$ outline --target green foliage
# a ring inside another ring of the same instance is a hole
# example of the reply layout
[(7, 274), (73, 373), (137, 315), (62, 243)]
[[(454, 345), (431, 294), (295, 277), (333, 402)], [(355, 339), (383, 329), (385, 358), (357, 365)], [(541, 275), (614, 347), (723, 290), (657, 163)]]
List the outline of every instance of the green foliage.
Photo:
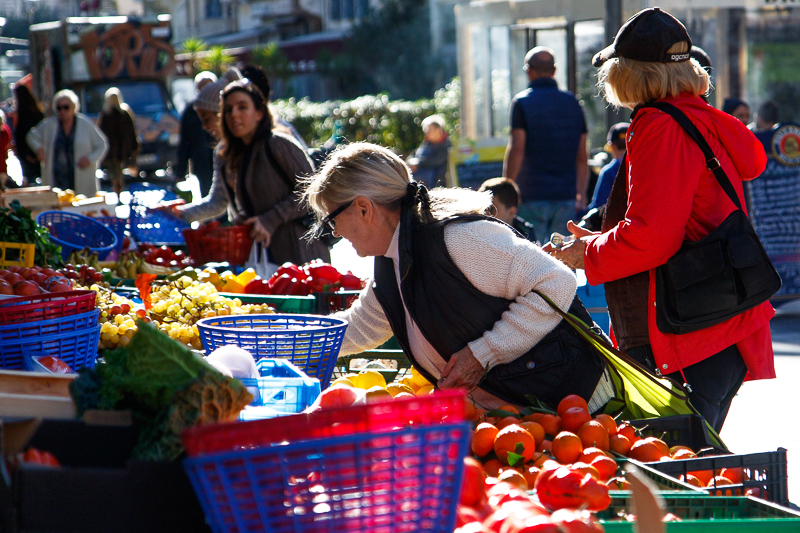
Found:
[(266, 45), (261, 45), (251, 49), (251, 62), (262, 69), (269, 79), (277, 79), (286, 82), (293, 76), (293, 72), (291, 68), (290, 62), (280, 49), (277, 43), (273, 42)]
[(217, 45), (210, 48), (197, 62), (200, 70), (205, 70), (213, 72), (220, 77), (224, 71), (230, 65), (234, 63), (234, 57), (228, 53), (224, 46), (220, 45)]
[(411, 101), (391, 100), (384, 94), (363, 96), (349, 101), (332, 101), (317, 103), (304, 99), (300, 100), (290, 99), (274, 101), (272, 105), (279, 115), (293, 124), (309, 146), (316, 147), (321, 145), (332, 136), (334, 129), (349, 142), (366, 141), (391, 148), (403, 156), (411, 154), (421, 143), (424, 136), (421, 129), (421, 121), (429, 115), (438, 113), (445, 118), (448, 134), (457, 134), (460, 120), (460, 82), (455, 78), (443, 88), (435, 92), (434, 98)]
[(341, 93), (348, 97), (385, 91), (394, 98), (415, 99), (426, 97), (433, 92), (438, 61), (431, 53), (429, 7), (425, 0), (385, 0), (379, 9), (373, 10), (356, 24), (349, 37), (345, 39), (343, 52), (334, 59), (323, 53), (316, 61), (323, 66), (322, 71), (337, 84)]
[(53, 266), (57, 267), (63, 265), (60, 246), (52, 242), (47, 228), (36, 224), (31, 215), (31, 211), (15, 200), (11, 204), (9, 208), (0, 209), (0, 242), (35, 244), (35, 264), (42, 267)]

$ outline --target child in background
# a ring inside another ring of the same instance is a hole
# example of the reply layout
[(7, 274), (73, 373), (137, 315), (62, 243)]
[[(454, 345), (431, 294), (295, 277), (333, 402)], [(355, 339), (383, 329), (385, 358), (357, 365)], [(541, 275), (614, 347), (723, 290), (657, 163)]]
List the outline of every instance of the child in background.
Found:
[(479, 187), (479, 192), (489, 191), (493, 194), (494, 217), (510, 225), (530, 241), (538, 244), (533, 225), (516, 214), (520, 204), (520, 192), (518, 187), (515, 182), (507, 178), (498, 177), (486, 181)]

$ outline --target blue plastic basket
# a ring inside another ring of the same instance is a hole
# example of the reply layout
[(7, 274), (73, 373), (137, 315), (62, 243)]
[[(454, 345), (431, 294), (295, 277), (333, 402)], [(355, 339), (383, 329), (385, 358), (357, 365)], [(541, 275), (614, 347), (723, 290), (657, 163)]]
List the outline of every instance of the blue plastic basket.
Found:
[(267, 407), (279, 413), (269, 416), (239, 416), (243, 420), (249, 420), (298, 413), (311, 406), (321, 392), (319, 379), (310, 378), (294, 365), (286, 359), (271, 359), (265, 358), (258, 361), (257, 368), (261, 377), (256, 379), (239, 378), (241, 382), (252, 391), (258, 391), (250, 405), (254, 407)]
[(319, 379), (323, 389), (327, 387), (331, 379), (347, 324), (345, 320), (311, 315), (279, 314), (224, 316), (203, 319), (197, 322), (201, 340), (207, 353), (226, 345), (238, 346), (250, 352), (256, 360), (266, 357), (287, 359), (310, 377)]
[(46, 211), (39, 214), (36, 218), (37, 224), (48, 227), (52, 241), (61, 246), (62, 259), (66, 260), (73, 251), (80, 250), (87, 248), (97, 253), (100, 260), (105, 259), (117, 243), (117, 239), (113, 231), (94, 219), (82, 215), (60, 211)]
[[(255, 447), (245, 439), (240, 450), (219, 452), (187, 458), (184, 465), (213, 532), (326, 533), (413, 533), (422, 532), (453, 533), (463, 472), (463, 459), (467, 454), (472, 431), (468, 422), (454, 420), (448, 424), (422, 423), (394, 430), (362, 430), (356, 422), (349, 429), (347, 420), (330, 426), (331, 435), (297, 440), (289, 444), (264, 443)], [(299, 415), (279, 419), (234, 424), (238, 433), (250, 427), (253, 434), (275, 428), (264, 424), (296, 425), (296, 419), (318, 425), (326, 422)], [(387, 402), (373, 405), (381, 410), (414, 408), (410, 403)], [(349, 419), (349, 412), (341, 408), (341, 418)], [(392, 418), (403, 419), (403, 411)]]
[(117, 243), (114, 249), (118, 254), (121, 252), (124, 244), (125, 232), (128, 223), (128, 219), (110, 216), (108, 217), (95, 217), (95, 219), (113, 231), (117, 239)]
[(100, 311), (96, 309), (89, 312), (75, 315), (71, 315), (47, 320), (42, 320), (10, 325), (0, 326), (0, 342), (13, 341), (51, 335), (67, 333), (78, 331), (89, 328), (97, 327)]
[(93, 367), (97, 356), (99, 342), (100, 326), (96, 326), (77, 330), (69, 333), (62, 333), (31, 338), (5, 341), (0, 342), (0, 368), (11, 369), (24, 369), (24, 353), (41, 352), (60, 358), (75, 371), (84, 367)]
[(134, 184), (128, 189), (131, 195), (130, 210), (130, 233), (132, 238), (138, 242), (162, 245), (185, 245), (182, 230), (191, 226), (176, 217), (160, 211), (150, 209), (161, 202), (178, 199), (177, 195), (169, 191), (147, 184)]

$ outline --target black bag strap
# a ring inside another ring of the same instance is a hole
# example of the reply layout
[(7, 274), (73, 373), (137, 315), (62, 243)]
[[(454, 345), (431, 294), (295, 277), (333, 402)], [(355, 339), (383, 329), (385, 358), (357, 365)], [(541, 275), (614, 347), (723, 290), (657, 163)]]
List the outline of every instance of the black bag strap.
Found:
[(738, 196), (729, 178), (722, 168), (719, 161), (703, 136), (689, 118), (677, 107), (671, 104), (664, 102), (654, 102), (643, 107), (653, 107), (669, 115), (678, 122), (678, 123), (695, 142), (699, 146), (705, 157), (707, 168), (712, 171), (715, 177), (726, 194), (740, 211), (743, 210)]

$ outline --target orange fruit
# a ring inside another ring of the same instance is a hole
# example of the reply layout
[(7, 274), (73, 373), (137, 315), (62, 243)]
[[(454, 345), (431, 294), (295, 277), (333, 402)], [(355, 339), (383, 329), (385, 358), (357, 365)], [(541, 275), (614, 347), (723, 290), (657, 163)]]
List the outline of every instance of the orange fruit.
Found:
[(557, 461), (562, 464), (570, 464), (575, 462), (578, 458), (583, 450), (583, 446), (579, 437), (573, 433), (565, 431), (561, 431), (555, 438), (552, 443), (552, 452)]
[(741, 484), (743, 479), (742, 468), (738, 467), (739, 468), (723, 468), (719, 475), (726, 478), (731, 481), (732, 484)]
[(641, 439), (640, 438), (637, 433), (637, 431), (634, 427), (627, 423), (624, 423), (619, 425), (617, 429), (617, 433), (626, 437), (632, 445), (637, 441)]
[(507, 482), (512, 484), (518, 487), (523, 490), (528, 490), (529, 485), (523, 474), (513, 469), (508, 469), (499, 474), (498, 480), (502, 482)]
[(464, 473), (462, 483), (462, 488), (460, 498), (460, 504), (468, 506), (476, 506), (482, 500), (485, 495), (483, 464), (471, 457), (465, 457), (463, 462), (464, 464)]
[(702, 470), (700, 471), (693, 471), (686, 473), (689, 475), (694, 476), (704, 487), (707, 486), (714, 476), (713, 470)]
[(503, 466), (501, 462), (497, 459), (492, 459), (483, 464), (483, 468), (486, 473), (488, 477), (496, 477), (500, 474), (499, 469)]
[(537, 445), (545, 440), (545, 431), (541, 425), (535, 422), (526, 422), (528, 421), (518, 424), (522, 427), (528, 431), (533, 436), (537, 443)]
[(580, 407), (570, 407), (561, 414), (561, 429), (564, 431), (568, 431), (576, 434), (577, 432), (583, 424), (592, 420), (587, 410)]
[(621, 455), (627, 456), (631, 448), (631, 442), (627, 437), (617, 434), (609, 437), (609, 448), (611, 452), (617, 453)]
[(469, 401), (465, 401), (465, 420), (473, 420), (477, 418), (477, 410), (474, 404)]
[(670, 456), (674, 456), (677, 452), (683, 450), (687, 450), (693, 453), (694, 453), (692, 449), (686, 446), (680, 445), (676, 445), (669, 448), (669, 454)]
[(522, 474), (526, 481), (529, 488), (534, 487), (536, 479), (540, 472), (540, 468), (533, 466), (529, 466), (523, 470)]
[(547, 461), (552, 459), (546, 454), (537, 452), (531, 465), (531, 466), (541, 468), (543, 464)]
[(609, 449), (609, 436), (607, 431), (603, 424), (597, 421), (591, 420), (584, 423), (579, 429), (577, 433), (584, 447), (584, 448), (595, 447), (605, 451)]
[(603, 455), (604, 456), (598, 456), (593, 459), (590, 464), (592, 466), (598, 471), (602, 480), (607, 480), (613, 477), (617, 470), (617, 464), (615, 460)]
[(473, 417), (473, 421), (481, 422), (485, 421), (484, 418), (485, 418), (486, 410), (480, 408), (476, 408), (476, 414), (474, 418)]
[(561, 418), (550, 414), (546, 414), (540, 418), (538, 422), (544, 429), (547, 435), (553, 436), (557, 435), (560, 431), (561, 425)]
[(657, 445), (646, 440), (640, 440), (633, 444), (628, 455), (629, 458), (643, 462), (656, 462), (660, 461), (663, 455)]
[(615, 435), (617, 432), (617, 426), (616, 422), (610, 415), (604, 414), (600, 414), (595, 417), (594, 420), (601, 423), (605, 427), (609, 437)]
[(514, 424), (518, 425), (520, 421), (518, 418), (510, 416), (500, 419), (495, 425), (498, 429), (502, 429), (509, 426)]
[(697, 477), (694, 476), (690, 474), (687, 474), (684, 479), (684, 476), (681, 476), (681, 480), (688, 484), (693, 486), (702, 488), (704, 486)]
[(668, 445), (662, 440), (658, 438), (654, 437), (648, 437), (643, 440), (650, 442), (656, 445), (663, 456), (670, 457), (670, 451)]
[(616, 477), (611, 479), (606, 483), (610, 490), (630, 490), (631, 486), (629, 482), (624, 478), (622, 477)]
[(574, 462), (569, 468), (575, 471), (580, 472), (585, 475), (586, 474), (590, 474), (594, 479), (599, 481), (601, 478), (600, 474), (596, 468), (586, 463), (580, 462)]
[(557, 408), (557, 414), (563, 418), (565, 412), (569, 409), (574, 407), (578, 407), (584, 409), (588, 414), (588, 404), (582, 397), (578, 395), (573, 394), (567, 396), (560, 401)]
[(551, 452), (552, 450), (552, 441), (547, 439), (546, 439), (537, 445), (537, 452)]
[(321, 409), (328, 409), (352, 406), (358, 397), (356, 389), (353, 387), (339, 384), (339, 385), (332, 386), (322, 392), (320, 396), (320, 400), (319, 404)]
[(504, 405), (496, 409), (515, 414), (519, 414), (519, 412), (517, 408), (511, 405)]
[(696, 454), (692, 451), (687, 449), (676, 450), (678, 451), (671, 455), (672, 459), (678, 460), (695, 458)]
[(495, 453), (500, 461), (504, 464), (508, 464), (508, 452), (512, 452), (523, 456), (523, 462), (529, 461), (534, 457), (536, 446), (535, 438), (527, 431), (518, 425), (512, 425), (500, 430), (495, 437), (493, 446)]
[(587, 463), (591, 463), (593, 459), (599, 456), (605, 456), (604, 451), (598, 448), (594, 447), (585, 447), (578, 460), (579, 461)]
[(538, 423), (540, 419), (544, 416), (545, 416), (545, 413), (542, 413), (536, 412), (529, 415), (527, 415), (523, 417), (523, 421), (533, 422), (537, 422)]
[(473, 435), (471, 447), (473, 452), (476, 456), (483, 457), (493, 450), (495, 438), (500, 430), (497, 427), (488, 423), (480, 423), (477, 427)]

